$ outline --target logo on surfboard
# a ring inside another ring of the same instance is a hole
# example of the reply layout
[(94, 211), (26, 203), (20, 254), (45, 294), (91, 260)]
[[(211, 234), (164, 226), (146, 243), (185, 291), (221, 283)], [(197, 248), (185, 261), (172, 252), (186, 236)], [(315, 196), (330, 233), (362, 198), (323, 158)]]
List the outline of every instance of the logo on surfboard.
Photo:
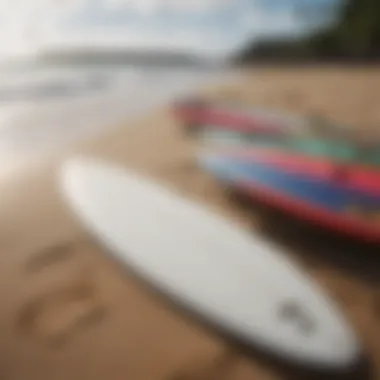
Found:
[(294, 324), (300, 332), (304, 335), (309, 336), (316, 331), (316, 324), (301, 305), (295, 301), (291, 300), (284, 303), (280, 305), (279, 312), (278, 314), (280, 318), (290, 324)]

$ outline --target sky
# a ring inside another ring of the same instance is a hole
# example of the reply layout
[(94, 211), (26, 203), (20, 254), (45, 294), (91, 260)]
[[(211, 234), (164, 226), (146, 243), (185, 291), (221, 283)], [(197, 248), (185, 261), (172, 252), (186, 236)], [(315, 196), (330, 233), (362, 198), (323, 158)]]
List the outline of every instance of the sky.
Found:
[(266, 35), (296, 34), (305, 31), (307, 27), (294, 11), (293, 3), (314, 5), (330, 3), (337, 0), (156, 0), (0, 0), (0, 55), (16, 55), (31, 54), (50, 47), (80, 45), (94, 45), (121, 46), (178, 49), (186, 49), (208, 54), (221, 55), (230, 53), (248, 41)]

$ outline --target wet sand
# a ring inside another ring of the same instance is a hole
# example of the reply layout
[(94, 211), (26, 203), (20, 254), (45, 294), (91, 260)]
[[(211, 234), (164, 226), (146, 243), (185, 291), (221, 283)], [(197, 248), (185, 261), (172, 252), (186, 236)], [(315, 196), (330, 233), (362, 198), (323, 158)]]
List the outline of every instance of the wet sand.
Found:
[[(376, 378), (380, 378), (380, 255), (366, 246), (344, 241), (294, 222), (285, 216), (278, 216), (260, 207), (247, 208), (237, 203), (208, 176), (195, 167), (193, 157), (197, 147), (181, 133), (180, 127), (167, 110), (161, 110), (132, 125), (123, 125), (104, 136), (74, 146), (62, 153), (36, 161), (2, 177), (0, 202), (1, 286), (2, 307), (0, 313), (0, 371), (2, 379), (65, 379), (196, 380), (200, 379), (267, 380), (295, 378), (290, 372), (276, 367), (253, 354), (248, 357), (222, 339), (182, 314), (142, 285), (108, 258), (105, 253), (83, 230), (62, 203), (56, 185), (56, 170), (62, 160), (71, 153), (87, 154), (110, 159), (114, 162), (138, 169), (181, 190), (186, 197), (206, 202), (221, 213), (235, 220), (245, 228), (252, 228), (281, 244), (336, 300), (347, 314), (372, 358)], [(338, 69), (267, 70), (249, 73), (244, 84), (215, 89), (206, 94), (212, 97), (234, 97), (255, 105), (274, 106), (305, 114), (318, 113), (339, 122), (352, 124), (363, 130), (380, 124), (380, 70)]]

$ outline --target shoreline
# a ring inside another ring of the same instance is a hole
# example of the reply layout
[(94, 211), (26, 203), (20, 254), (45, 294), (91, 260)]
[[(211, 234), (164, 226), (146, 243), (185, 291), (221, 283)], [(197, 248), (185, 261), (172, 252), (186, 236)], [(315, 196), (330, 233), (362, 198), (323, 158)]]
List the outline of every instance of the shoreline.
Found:
[[(4, 103), (3, 109), (0, 105), (0, 116), (3, 111), (4, 117), (3, 124), (0, 128), (0, 156), (3, 161), (23, 163), (36, 156), (47, 156), (58, 151), (64, 151), (82, 142), (91, 141), (127, 124), (132, 125), (141, 117), (160, 109), (166, 104), (185, 94), (194, 92), (199, 87), (210, 87), (220, 82), (233, 81), (236, 76), (234, 72), (203, 74), (189, 71), (183, 73), (179, 76), (175, 74), (164, 77), (159, 73), (151, 77), (151, 73), (147, 73), (147, 79), (143, 71), (132, 79), (128, 76), (104, 94), (95, 94), (90, 97), (82, 96), (59, 100), (54, 99), (48, 100), (43, 99), (40, 103), (28, 102)], [(113, 82), (118, 81), (118, 73), (112, 78)], [(10, 170), (13, 164), (9, 164)]]

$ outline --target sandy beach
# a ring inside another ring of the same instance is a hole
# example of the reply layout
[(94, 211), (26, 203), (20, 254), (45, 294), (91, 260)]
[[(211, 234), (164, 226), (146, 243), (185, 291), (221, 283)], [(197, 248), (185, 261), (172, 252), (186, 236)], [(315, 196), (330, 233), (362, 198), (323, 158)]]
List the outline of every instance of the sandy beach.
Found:
[[(123, 124), (92, 140), (71, 145), (62, 153), (49, 155), (1, 176), (0, 220), (1, 268), (0, 276), (2, 304), (0, 314), (0, 373), (3, 380), (68, 380), (105, 380), (199, 380), (203, 379), (238, 380), (274, 380), (294, 378), (288, 372), (275, 367), (253, 355), (247, 356), (232, 347), (221, 338), (206, 330), (145, 288), (107, 257), (100, 247), (88, 236), (62, 203), (56, 185), (56, 171), (63, 159), (72, 153), (95, 155), (139, 170), (181, 190), (186, 197), (208, 203), (212, 208), (241, 224), (243, 228), (252, 228), (281, 244), (321, 285), (340, 305), (357, 331), (373, 362), (374, 378), (380, 378), (380, 256), (368, 247), (321, 238), (320, 231), (304, 229), (302, 225), (286, 222), (286, 217), (277, 218), (261, 208), (248, 209), (238, 205), (208, 176), (195, 167), (193, 159), (197, 146), (180, 132), (180, 126), (167, 109), (161, 109), (130, 125)], [(326, 68), (258, 69), (246, 73), (246, 81), (210, 89), (204, 95), (213, 98), (231, 97), (251, 105), (271, 106), (297, 113), (323, 115), (335, 122), (346, 123), (362, 131), (380, 127), (380, 68)]]

